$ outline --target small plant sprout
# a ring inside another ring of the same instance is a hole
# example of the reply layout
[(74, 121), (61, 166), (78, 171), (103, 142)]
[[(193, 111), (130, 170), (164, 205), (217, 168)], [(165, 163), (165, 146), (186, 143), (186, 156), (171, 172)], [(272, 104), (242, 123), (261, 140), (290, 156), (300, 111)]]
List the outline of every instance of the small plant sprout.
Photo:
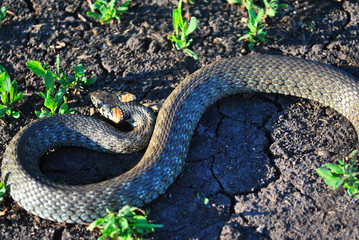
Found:
[(255, 11), (254, 12), (252, 1), (247, 1), (249, 2), (246, 6), (246, 8), (248, 12), (249, 19), (247, 21), (247, 26), (249, 29), (249, 31), (245, 31), (245, 35), (244, 35), (237, 40), (239, 41), (243, 41), (241, 40), (249, 41), (249, 49), (253, 49), (258, 40), (258, 39), (262, 42), (267, 41), (266, 37), (267, 33), (264, 29), (264, 24), (260, 24), (263, 18), (265, 13), (264, 9), (260, 9), (257, 15)]
[[(130, 2), (131, 1), (127, 1), (122, 4), (116, 9), (117, 1), (118, 0), (112, 0), (109, 2), (105, 0), (96, 0), (96, 2), (90, 6), (93, 11), (88, 11), (86, 14), (90, 16), (95, 18), (99, 18), (99, 22), (103, 24), (107, 24), (111, 22), (113, 19), (120, 20), (120, 15), (128, 10), (128, 6)], [(94, 11), (98, 10), (100, 12), (99, 13)]]
[(56, 71), (57, 73), (52, 72), (49, 68), (45, 62), (44, 63), (46, 70), (42, 67), (41, 63), (37, 61), (31, 61), (26, 63), (27, 67), (35, 74), (39, 76), (44, 77), (47, 70), (51, 75), (52, 75), (54, 79), (58, 81), (61, 85), (61, 86), (65, 88), (69, 87), (75, 89), (75, 91), (79, 91), (83, 89), (85, 85), (86, 86), (91, 85), (97, 81), (96, 77), (89, 78), (85, 77), (85, 73), (84, 72), (86, 68), (81, 64), (77, 65), (74, 69), (75, 75), (66, 75), (65, 73), (61, 72), (60, 71), (60, 58), (58, 53), (56, 63)]
[(177, 50), (182, 50), (188, 55), (192, 57), (197, 60), (199, 58), (198, 57), (195, 52), (189, 49), (188, 48), (193, 39), (188, 39), (189, 36), (197, 27), (198, 22), (196, 17), (191, 17), (191, 18), (188, 25), (188, 21), (183, 22), (182, 13), (182, 0), (180, 0), (177, 9), (173, 9), (173, 26), (174, 30), (172, 34), (168, 36), (168, 39), (175, 43), (175, 46)]
[[(57, 55), (56, 68), (56, 73), (52, 72), (49, 68), (45, 62), (44, 65), (47, 70), (44, 69), (41, 64), (37, 61), (31, 61), (26, 63), (27, 67), (35, 74), (39, 76), (44, 77), (44, 81), (46, 89), (46, 93), (40, 92), (39, 96), (45, 100), (44, 105), (45, 107), (41, 108), (41, 112), (36, 110), (35, 113), (39, 118), (50, 115), (57, 114), (65, 114), (67, 113), (72, 114), (76, 111), (72, 108), (68, 108), (66, 95), (64, 96), (68, 91), (69, 87), (73, 88), (77, 91), (83, 88), (83, 85), (88, 85), (93, 84), (96, 80), (96, 78), (87, 79), (84, 75), (85, 68), (80, 64), (74, 68), (75, 72), (75, 76), (67, 75), (64, 73), (60, 72), (60, 62), (59, 55)], [(55, 94), (55, 79), (61, 84), (59, 89)]]
[(348, 194), (351, 196), (357, 196), (359, 199), (359, 182), (358, 175), (359, 177), (358, 167), (359, 167), (356, 156), (359, 151), (355, 150), (347, 157), (346, 157), (344, 161), (338, 159), (339, 164), (328, 163), (324, 165), (320, 168), (316, 169), (316, 171), (320, 177), (324, 178), (324, 182), (335, 190), (342, 186), (347, 189)]
[(263, 18), (266, 18), (266, 16), (273, 17), (276, 15), (278, 9), (283, 8), (288, 6), (289, 5), (284, 3), (280, 4), (276, 3), (278, 2), (277, 0), (273, 0), (267, 1), (269, 0), (263, 0), (263, 1), (265, 8), (265, 17)]
[(1, 99), (0, 110), (0, 118), (4, 117), (5, 115), (6, 114), (15, 118), (19, 118), (20, 114), (19, 112), (15, 111), (12, 110), (15, 104), (20, 101), (23, 97), (23, 96), (22, 92), (18, 93), (18, 87), (17, 82), (15, 79), (12, 83), (8, 73), (3, 66), (0, 65), (0, 95)]
[(209, 199), (207, 198), (202, 198), (198, 193), (197, 195), (197, 199), (205, 205), (207, 205), (209, 203)]
[(0, 184), (0, 201), (3, 201), (3, 194), (5, 194), (8, 190), (9, 192), (9, 188), (6, 184), (5, 181), (1, 181)]
[[(264, 8), (258, 6), (253, 4), (252, 0), (243, 0), (242, 3), (246, 8), (248, 13), (247, 27), (249, 28), (249, 31), (245, 31), (245, 35), (241, 36), (237, 41), (249, 41), (249, 49), (253, 49), (257, 42), (259, 41), (263, 42), (267, 41), (267, 31), (265, 31), (265, 26), (263, 23), (267, 16), (272, 17), (276, 15), (278, 9), (282, 8), (287, 6), (287, 4), (278, 4), (276, 0), (263, 0)], [(257, 8), (257, 11), (253, 10)]]
[(2, 6), (0, 9), (0, 22), (5, 19), (7, 12), (6, 14), (7, 8), (7, 6)]
[(67, 103), (67, 98), (63, 95), (67, 92), (67, 88), (62, 86), (55, 94), (54, 87), (54, 80), (53, 76), (49, 71), (45, 71), (44, 78), (44, 80), (46, 88), (46, 94), (42, 92), (40, 92), (39, 96), (45, 100), (44, 105), (45, 107), (41, 108), (41, 112), (37, 111), (35, 111), (35, 113), (39, 118), (44, 117), (49, 115), (53, 115), (57, 113), (56, 111), (58, 110), (58, 114), (68, 114), (66, 113), (72, 114), (76, 112), (73, 108), (69, 109)]
[(100, 231), (103, 235), (97, 239), (102, 240), (108, 236), (112, 239), (124, 239), (128, 240), (137, 239), (141, 239), (145, 235), (149, 233), (154, 232), (154, 228), (160, 228), (164, 225), (152, 224), (148, 223), (147, 219), (147, 215), (141, 210), (135, 207), (131, 207), (127, 205), (120, 209), (117, 214), (107, 210), (108, 214), (104, 218), (100, 218), (89, 225), (89, 230), (92, 230), (96, 227), (100, 228)]

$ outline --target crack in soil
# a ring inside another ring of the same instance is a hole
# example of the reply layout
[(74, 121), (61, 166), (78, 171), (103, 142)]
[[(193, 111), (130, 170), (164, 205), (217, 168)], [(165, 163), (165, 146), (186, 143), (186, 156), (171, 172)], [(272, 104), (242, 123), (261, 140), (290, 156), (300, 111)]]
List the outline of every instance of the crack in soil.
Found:
[[(34, 13), (35, 13), (36, 16), (36, 11), (31, 0), (24, 0), (24, 1), (27, 5), (30, 11)], [(37, 20), (37, 25), (39, 22), (35, 17), (34, 17), (33, 17), (35, 21)]]

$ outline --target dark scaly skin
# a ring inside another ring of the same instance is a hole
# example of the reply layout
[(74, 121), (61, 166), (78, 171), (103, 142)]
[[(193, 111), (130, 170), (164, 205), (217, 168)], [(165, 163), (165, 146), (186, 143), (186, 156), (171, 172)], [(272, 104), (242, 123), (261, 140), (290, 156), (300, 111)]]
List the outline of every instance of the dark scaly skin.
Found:
[[(106, 208), (115, 209), (127, 204), (135, 206), (142, 206), (164, 193), (181, 171), (187, 155), (190, 139), (201, 116), (207, 107), (219, 99), (229, 95), (244, 92), (255, 92), (276, 93), (301, 97), (317, 101), (336, 110), (350, 120), (358, 134), (359, 128), (359, 88), (358, 79), (336, 68), (310, 61), (289, 57), (256, 55), (218, 61), (197, 71), (182, 81), (166, 100), (159, 113), (150, 143), (141, 161), (133, 169), (113, 179), (98, 183), (78, 186), (70, 186), (57, 184), (46, 178), (39, 170), (38, 159), (51, 148), (63, 145), (70, 145), (92, 147), (96, 150), (102, 150), (109, 147), (111, 151), (122, 152), (117, 147), (119, 137), (112, 136), (118, 134), (101, 122), (85, 116), (73, 115), (56, 116), (38, 120), (21, 130), (10, 142), (4, 154), (2, 169), (2, 177), (8, 176), (8, 181), (11, 185), (11, 196), (27, 210), (43, 218), (63, 222), (90, 222), (104, 215)], [(140, 138), (133, 132), (126, 148), (130, 148), (131, 141)]]

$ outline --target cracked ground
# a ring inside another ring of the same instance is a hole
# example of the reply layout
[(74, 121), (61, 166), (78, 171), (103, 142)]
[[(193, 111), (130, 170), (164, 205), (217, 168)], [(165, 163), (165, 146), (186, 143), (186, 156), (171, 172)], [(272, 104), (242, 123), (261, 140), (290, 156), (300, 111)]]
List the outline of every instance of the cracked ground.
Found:
[[(143, 102), (163, 102), (180, 81), (198, 69), (218, 59), (258, 53), (288, 55), (315, 60), (337, 67), (359, 77), (359, 3), (355, 0), (338, 1), (334, 0), (288, 1), (289, 7), (280, 10), (275, 18), (267, 20), (267, 28), (271, 41), (258, 45), (253, 52), (249, 51), (245, 43), (236, 41), (246, 29), (245, 23), (246, 13), (239, 5), (228, 5), (226, 0), (203, 1), (199, 0), (193, 5), (185, 5), (184, 12), (197, 17), (199, 22), (197, 30), (191, 35), (194, 39), (190, 47), (200, 58), (196, 61), (175, 50), (166, 37), (172, 31), (171, 14), (178, 1), (166, 0), (131, 1), (128, 12), (121, 16), (121, 24), (103, 25), (86, 16), (89, 6), (86, 1), (3, 0), (0, 5), (6, 5), (11, 12), (0, 26), (0, 62), (18, 82), (20, 91), (24, 91), (25, 99), (18, 107), (21, 113), (20, 119), (4, 118), (0, 120), (0, 159), (5, 149), (5, 145), (21, 128), (36, 118), (34, 111), (40, 109), (43, 103), (38, 93), (45, 88), (41, 78), (34, 76), (24, 64), (28, 61), (35, 60), (47, 63), (52, 69), (55, 64), (56, 54), (60, 54), (62, 72), (72, 73), (73, 66), (82, 63), (87, 69), (87, 74), (99, 78), (95, 84), (78, 95), (72, 93), (68, 96), (70, 107), (74, 107), (78, 114), (90, 115), (104, 120), (93, 108), (87, 93), (99, 89), (120, 90), (134, 93)], [(249, 94), (229, 97), (212, 105), (201, 118), (191, 142), (189, 154), (184, 169), (165, 194), (144, 208), (151, 209), (150, 220), (165, 225), (149, 237), (157, 239), (353, 239), (359, 238), (359, 221), (357, 215), (358, 200), (350, 197), (342, 190), (333, 191), (317, 176), (315, 169), (326, 163), (345, 156), (357, 147), (357, 137), (350, 123), (334, 111), (317, 103), (297, 98), (263, 94)], [(63, 180), (69, 184), (95, 182), (114, 177), (137, 163), (143, 152), (121, 157), (99, 154), (76, 148), (60, 148), (46, 155), (43, 160), (43, 171), (56, 181)], [(96, 239), (100, 232), (89, 232), (84, 225), (61, 224), (41, 219), (26, 212), (7, 195), (0, 205), (0, 239)], [(209, 198), (209, 204), (203, 205), (203, 198)]]

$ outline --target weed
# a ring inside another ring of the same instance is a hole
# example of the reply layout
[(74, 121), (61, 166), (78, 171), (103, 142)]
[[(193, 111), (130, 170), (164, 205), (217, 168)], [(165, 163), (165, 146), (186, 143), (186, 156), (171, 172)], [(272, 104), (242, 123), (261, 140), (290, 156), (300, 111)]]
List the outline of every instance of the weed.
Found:
[(168, 35), (168, 39), (175, 43), (175, 46), (177, 50), (182, 50), (188, 55), (192, 57), (197, 60), (199, 58), (198, 57), (195, 52), (194, 52), (188, 48), (193, 39), (188, 40), (189, 34), (191, 34), (197, 27), (198, 22), (196, 17), (191, 17), (191, 18), (188, 25), (188, 21), (183, 22), (182, 13), (182, 0), (180, 0), (177, 9), (173, 9), (173, 26), (174, 30), (172, 33), (172, 35)]
[[(41, 109), (41, 112), (35, 110), (35, 113), (39, 118), (50, 115), (57, 114), (64, 114), (68, 113), (72, 114), (76, 111), (73, 108), (69, 109), (67, 103), (67, 99), (65, 95), (68, 91), (69, 87), (71, 87), (78, 91), (83, 88), (84, 85), (88, 85), (93, 84), (96, 80), (96, 78), (92, 78), (88, 79), (84, 76), (84, 71), (85, 69), (81, 63), (74, 68), (75, 76), (67, 75), (64, 73), (60, 72), (59, 59), (59, 55), (57, 55), (56, 68), (57, 74), (53, 73), (49, 68), (45, 62), (44, 65), (47, 70), (44, 69), (41, 64), (37, 61), (31, 61), (26, 63), (27, 67), (35, 74), (44, 78), (46, 89), (46, 94), (42, 92), (38, 95), (45, 100), (44, 105), (46, 107)], [(55, 79), (61, 84), (59, 89), (55, 94)]]
[[(249, 19), (247, 21), (247, 26), (249, 29), (249, 31), (245, 31), (245, 35), (241, 36), (237, 41), (249, 41), (249, 49), (253, 49), (258, 40), (262, 42), (267, 41), (267, 31), (265, 31), (265, 26), (263, 23), (267, 16), (274, 17), (278, 9), (282, 8), (287, 6), (287, 4), (278, 4), (276, 0), (270, 0), (270, 2), (267, 0), (263, 0), (264, 8), (258, 6), (253, 4), (252, 0), (243, 0), (242, 4), (244, 4), (247, 10)], [(258, 10), (256, 14), (255, 8)]]
[(45, 71), (44, 78), (44, 80), (46, 88), (46, 94), (42, 92), (39, 93), (39, 96), (45, 100), (44, 105), (47, 108), (41, 108), (41, 112), (37, 111), (35, 111), (35, 113), (39, 118), (47, 116), (56, 114), (57, 109), (58, 110), (58, 114), (65, 114), (67, 113), (72, 114), (76, 112), (73, 108), (69, 109), (67, 103), (67, 98), (63, 95), (67, 92), (67, 88), (62, 86), (60, 88), (55, 95), (54, 86), (54, 78), (52, 74), (48, 71)]
[(91, 85), (97, 81), (96, 77), (88, 78), (84, 76), (85, 74), (84, 72), (86, 68), (81, 64), (80, 64), (75, 67), (74, 68), (75, 76), (71, 75), (66, 75), (65, 73), (61, 72), (60, 71), (60, 58), (58, 53), (56, 63), (56, 68), (57, 74), (56, 74), (50, 70), (46, 63), (44, 61), (44, 65), (47, 70), (43, 68), (40, 62), (36, 61), (31, 61), (26, 63), (27, 67), (35, 74), (39, 76), (44, 77), (46, 72), (47, 71), (52, 75), (54, 79), (58, 81), (61, 85), (62, 86), (67, 88), (68, 87), (75, 89), (75, 91), (79, 91), (83, 89), (85, 85), (87, 85), (85, 86)]
[(5, 194), (8, 190), (9, 192), (9, 186), (6, 185), (5, 181), (1, 181), (0, 184), (0, 201), (4, 200), (3, 199), (3, 194)]
[(267, 1), (269, 0), (263, 0), (263, 1), (265, 8), (265, 14), (264, 18), (266, 18), (266, 16), (273, 17), (276, 15), (278, 9), (283, 8), (288, 6), (289, 5), (284, 3), (280, 4), (276, 3), (279, 1), (275, 0), (270, 0), (270, 2)]
[[(163, 225), (153, 224), (148, 223), (147, 218), (147, 214), (144, 214), (140, 209), (126, 205), (121, 209), (116, 214), (108, 210), (105, 210), (109, 213), (104, 218), (100, 218), (93, 222), (88, 228), (92, 230), (96, 227), (100, 227), (100, 231), (103, 235), (97, 239), (101, 240), (108, 236), (112, 239), (128, 239), (128, 240), (141, 238), (144, 235), (149, 233), (154, 232), (154, 228), (158, 228), (163, 227)], [(137, 212), (141, 212), (143, 214), (137, 214)]]
[(197, 199), (205, 205), (207, 205), (209, 203), (209, 199), (207, 198), (202, 198), (198, 193), (197, 195)]
[(258, 14), (254, 11), (252, 2), (248, 0), (249, 4), (245, 6), (248, 12), (249, 19), (247, 21), (247, 26), (249, 29), (249, 31), (245, 31), (245, 35), (241, 36), (238, 40), (238, 41), (247, 40), (249, 41), (249, 49), (253, 49), (258, 40), (256, 39), (258, 39), (262, 42), (267, 41), (266, 37), (267, 33), (264, 29), (264, 24), (260, 24), (264, 16), (265, 11), (262, 9), (259, 10)]
[(8, 73), (3, 66), (0, 65), (0, 95), (2, 104), (0, 104), (0, 118), (4, 117), (5, 115), (6, 114), (15, 118), (19, 118), (20, 117), (20, 113), (16, 111), (13, 111), (12, 108), (14, 107), (15, 103), (19, 102), (23, 97), (23, 96), (22, 92), (18, 93), (18, 87), (17, 82), (15, 79), (12, 83)]
[(7, 12), (6, 14), (7, 8), (7, 6), (2, 6), (0, 9), (0, 22), (4, 19), (5, 19)]
[[(96, 1), (91, 7), (94, 11), (87, 11), (89, 12), (85, 13), (90, 16), (95, 18), (99, 18), (99, 22), (103, 24), (107, 24), (111, 22), (114, 19), (120, 20), (120, 15), (128, 10), (128, 6), (130, 1), (127, 1), (122, 4), (116, 9), (117, 1), (118, 0), (112, 0), (109, 2), (105, 0), (96, 0)], [(100, 12), (95, 12), (95, 10), (97, 10)]]
[(351, 196), (357, 196), (359, 199), (359, 180), (358, 178), (359, 172), (357, 171), (359, 166), (355, 158), (358, 151), (354, 150), (348, 157), (346, 157), (344, 161), (338, 159), (339, 164), (335, 164), (331, 163), (323, 165), (321, 168), (316, 169), (316, 171), (320, 177), (324, 178), (324, 182), (328, 185), (333, 187), (333, 190), (335, 190), (342, 186), (347, 189), (348, 194)]

